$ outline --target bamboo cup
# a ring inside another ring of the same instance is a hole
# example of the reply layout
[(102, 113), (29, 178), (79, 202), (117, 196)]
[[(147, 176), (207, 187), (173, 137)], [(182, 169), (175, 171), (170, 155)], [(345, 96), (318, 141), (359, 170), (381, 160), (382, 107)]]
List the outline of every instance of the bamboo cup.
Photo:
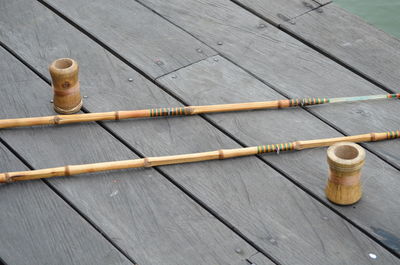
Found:
[(75, 60), (68, 58), (63, 58), (56, 60), (49, 66), (49, 70), (52, 78), (52, 84), (54, 92), (54, 96), (53, 100), (54, 104), (54, 109), (57, 113), (64, 114), (72, 114), (78, 112), (82, 108), (83, 103), (80, 92), (80, 88), (78, 76), (79, 67), (77, 62)]
[(361, 169), (365, 162), (365, 152), (363, 148), (357, 144), (350, 142), (340, 142), (342, 143), (337, 143), (327, 149), (327, 159), (329, 166), (329, 176), (326, 188), (325, 190), (327, 198), (333, 203), (341, 205), (350, 205), (355, 203), (361, 199), (362, 193), (362, 189), (360, 177), (361, 177)]

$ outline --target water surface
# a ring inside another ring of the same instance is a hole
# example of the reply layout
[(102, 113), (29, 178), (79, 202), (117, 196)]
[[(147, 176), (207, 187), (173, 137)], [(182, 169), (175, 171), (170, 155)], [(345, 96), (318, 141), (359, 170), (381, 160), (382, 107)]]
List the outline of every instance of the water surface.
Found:
[(364, 20), (371, 24), (400, 39), (400, 0), (333, 0), (336, 4), (350, 12), (360, 17)]

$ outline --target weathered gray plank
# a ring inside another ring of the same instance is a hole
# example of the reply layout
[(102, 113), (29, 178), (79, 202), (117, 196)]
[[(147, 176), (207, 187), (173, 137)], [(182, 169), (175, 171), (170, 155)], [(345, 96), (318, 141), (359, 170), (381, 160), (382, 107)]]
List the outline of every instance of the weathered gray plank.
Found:
[[(280, 95), (242, 70), (220, 57), (216, 56), (182, 69), (159, 79), (162, 84), (170, 89), (182, 99), (195, 105), (230, 103), (265, 100), (282, 99)], [(337, 210), (372, 234), (395, 251), (400, 252), (400, 241), (395, 238), (400, 238), (400, 213), (397, 209), (400, 198), (400, 186), (399, 171), (389, 165), (369, 152), (364, 170), (364, 199), (354, 208), (335, 207)], [(246, 144), (251, 146), (299, 140), (341, 136), (333, 129), (302, 109), (283, 109), (279, 110), (258, 111), (207, 115), (209, 118)], [(279, 156), (271, 154), (262, 157), (293, 178), (322, 199), (326, 200), (324, 192), (327, 176), (326, 149), (319, 149), (283, 154)], [(388, 144), (394, 144), (400, 140), (393, 140)], [(330, 108), (330, 106), (319, 106), (318, 108)], [(334, 110), (335, 114), (340, 110)]]
[(313, 0), (313, 1), (322, 5), (324, 5), (332, 2), (332, 0)]
[(320, 8), (323, 12), (312, 11), (293, 20), (295, 24), (282, 23), (282, 26), (297, 36), (316, 46), (341, 61), (372, 79), (393, 90), (399, 91), (400, 75), (400, 41), (384, 32), (368, 24), (358, 17), (332, 4)]
[[(51, 179), (50, 183), (80, 210), (84, 215), (88, 217), (123, 250), (139, 264), (198, 264), (204, 263), (217, 264), (242, 264), (243, 258), (255, 252), (253, 248), (214, 217), (190, 199), (182, 192), (153, 169), (139, 169), (98, 174)], [(71, 164), (91, 163), (136, 158), (133, 153), (98, 125), (94, 124), (83, 124), (53, 128), (41, 127), (1, 131), (0, 136), (35, 168), (43, 168)], [(0, 100), (0, 117), (12, 117), (49, 115), (53, 113), (49, 99), (52, 92), (49, 86), (8, 53), (1, 48), (0, 53), (0, 77), (2, 81), (2, 96)], [(115, 72), (121, 64), (115, 58), (104, 56), (103, 49), (97, 48), (98, 54), (91, 52), (92, 56), (100, 57), (106, 61)], [(126, 67), (118, 70), (122, 76), (133, 72)], [(235, 253), (235, 248), (241, 248), (243, 252)], [(107, 260), (104, 255), (108, 255), (109, 250), (100, 256)], [(81, 46), (84, 52), (90, 46)], [(77, 38), (73, 47), (78, 47)], [(17, 185), (14, 192), (20, 192)], [(79, 236), (85, 236), (82, 230)], [(38, 52), (45, 52), (39, 48)], [(92, 246), (96, 249), (101, 246)], [(27, 182), (27, 187), (32, 182)]]
[[(169, 1), (168, 6), (159, 0), (140, 0), (181, 27), (192, 33), (201, 40), (214, 48), (223, 55), (260, 78), (266, 83), (290, 97), (327, 97), (376, 94), (387, 93), (338, 64), (315, 51), (283, 32), (273, 27), (258, 28), (259, 18), (239, 7), (227, 0), (213, 0), (200, 2), (194, 1)], [(398, 129), (395, 122), (399, 120), (397, 114), (400, 110), (400, 102), (381, 101), (376, 102), (353, 104), (344, 104), (322, 108), (312, 108), (313, 112), (348, 134), (364, 133), (370, 131), (382, 131)], [(400, 141), (393, 142), (381, 142), (370, 146), (375, 152), (400, 168)]]
[[(79, 0), (66, 1), (47, 1), (57, 9), (82, 27), (89, 30), (94, 36), (105, 42), (112, 48), (118, 48), (122, 52), (130, 55), (126, 57), (133, 65), (138, 67), (152, 77), (156, 77), (215, 54), (215, 52), (188, 34), (167, 22), (135, 1), (127, 0), (110, 1), (106, 0), (83, 2)], [(5, 18), (10, 18), (14, 14), (4, 14)], [(7, 3), (5, 7), (12, 3)]]
[(245, 265), (257, 265), (264, 264), (269, 260), (261, 253), (256, 253), (247, 259), (247, 264)]
[(261, 15), (269, 21), (276, 25), (280, 24), (293, 18), (301, 15), (315, 8), (317, 8), (321, 5), (316, 1), (310, 0), (246, 0), (235, 0), (232, 2), (237, 2), (244, 6), (253, 12)]
[[(364, 264), (370, 261), (366, 251), (377, 253), (384, 262), (392, 263), (398, 262), (393, 256), (328, 209), (317, 202), (290, 182), (256, 158), (247, 158), (234, 160), (172, 166), (161, 169), (208, 205), (271, 255), (287, 264), (335, 264), (339, 261)], [(177, 105), (176, 101), (147, 82), (124, 65), (99, 51), (100, 48), (81, 38), (73, 38), (76, 33), (59, 29), (59, 46), (54, 48), (59, 51), (70, 50), (67, 38), (74, 43), (73, 56), (86, 64), (82, 69), (81, 80), (85, 75), (92, 85), (82, 85), (90, 89), (91, 93), (85, 104), (89, 110), (96, 111), (119, 108), (123, 109), (156, 106)], [(238, 147), (235, 143), (199, 117), (178, 118), (111, 122), (106, 124), (125, 140), (147, 155), (173, 154), (221, 148)], [(41, 57), (43, 61), (51, 61), (48, 49), (41, 49), (41, 38), (29, 39), (33, 48), (29, 49), (15, 50), (45, 75), (47, 75), (46, 65), (35, 59)], [(91, 177), (77, 177), (72, 180), (60, 179), (51, 182), (62, 187), (68, 180), (68, 186), (82, 185), (79, 181), (85, 179), (95, 186), (94, 190), (98, 189), (95, 179), (101, 178), (101, 173)], [(43, 36), (42, 27), (37, 27), (34, 32), (39, 36)], [(60, 127), (63, 131), (71, 127), (78, 130), (82, 125)], [(109, 154), (103, 160), (112, 157), (113, 161), (121, 155)], [(162, 190), (154, 190), (154, 194), (166, 196)], [(18, 146), (21, 153), (28, 153), (24, 146)], [(133, 77), (135, 81), (127, 84), (126, 77)], [(226, 247), (226, 251), (230, 253), (234, 248)], [(46, 22), (57, 27), (53, 20)], [(70, 193), (73, 188), (69, 188), (63, 192)], [(162, 211), (159, 206), (154, 212)], [(113, 62), (106, 64), (107, 59)], [(82, 51), (79, 47), (86, 47)], [(101, 152), (97, 149), (95, 153)]]
[[(30, 183), (20, 183), (13, 185), (0, 184), (0, 219), (2, 224), (0, 228), (0, 256), (6, 264), (106, 264), (133, 264), (127, 259), (76, 212), (47, 186), (41, 180)], [(26, 168), (4, 145), (0, 144), (0, 171), (19, 170), (26, 170)]]

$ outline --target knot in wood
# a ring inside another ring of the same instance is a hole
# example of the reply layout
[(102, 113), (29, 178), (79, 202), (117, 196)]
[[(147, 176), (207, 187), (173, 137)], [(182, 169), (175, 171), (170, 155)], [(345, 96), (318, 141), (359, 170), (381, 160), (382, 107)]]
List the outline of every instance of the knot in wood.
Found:
[(67, 81), (63, 83), (62, 86), (65, 90), (66, 89), (70, 87), (70, 83)]

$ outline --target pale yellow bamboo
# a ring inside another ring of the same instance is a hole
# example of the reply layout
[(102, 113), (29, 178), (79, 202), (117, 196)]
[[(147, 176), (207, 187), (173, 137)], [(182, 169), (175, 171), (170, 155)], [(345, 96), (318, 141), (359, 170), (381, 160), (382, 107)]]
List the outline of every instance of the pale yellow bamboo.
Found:
[[(95, 121), (128, 119), (167, 116), (191, 115), (211, 113), (240, 111), (265, 109), (282, 108), (316, 105), (330, 103), (346, 102), (377, 99), (395, 99), (400, 98), (400, 94), (388, 94), (386, 95), (377, 95), (356, 97), (344, 98), (315, 98), (293, 99), (276, 100), (272, 101), (252, 102), (226, 104), (208, 105), (166, 108), (159, 108), (135, 110), (118, 111), (95, 113), (68, 115), (60, 115), (41, 117), (6, 119), (0, 120), (0, 129), (6, 128), (41, 125), (48, 125), (74, 123)], [(75, 112), (79, 109), (73, 108), (67, 113)]]
[(323, 141), (319, 139), (315, 140), (299, 141), (295, 142), (296, 144), (296, 150), (300, 150), (305, 149), (332, 145), (336, 143), (345, 141), (352, 142), (366, 142), (371, 141), (382, 140), (386, 139), (386, 133), (372, 133), (368, 134), (364, 134), (352, 136), (348, 136), (333, 138), (328, 138)]
[(133, 111), (119, 111), (113, 112), (91, 113), (81, 114), (63, 115), (59, 115), (40, 117), (22, 118), (10, 119), (6, 119), (0, 120), (0, 128), (26, 127), (27, 126), (44, 125), (65, 124), (74, 123), (85, 122), (107, 120), (115, 120), (133, 118), (148, 117), (150, 116), (145, 113), (149, 110), (137, 110)]
[(391, 139), (400, 138), (400, 130), (396, 131), (364, 134), (351, 136), (313, 140), (300, 141), (277, 144), (264, 145), (244, 148), (218, 150), (207, 152), (157, 157), (152, 157), (130, 160), (78, 165), (73, 165), (54, 168), (15, 172), (0, 173), (0, 183), (28, 180), (58, 176), (66, 176), (110, 170), (144, 167), (149, 167), (182, 163), (186, 163), (246, 156), (271, 152), (298, 150), (332, 145), (332, 144), (343, 141), (360, 142), (377, 141)]
[(40, 117), (21, 118), (9, 119), (0, 119), (0, 128), (7, 128), (31, 126), (42, 125), (64, 124), (84, 122), (108, 120), (114, 120), (165, 116), (191, 115), (207, 113), (224, 112), (262, 109), (282, 107), (287, 107), (289, 100), (281, 100), (279, 101), (253, 102), (246, 103), (228, 104), (184, 107), (152, 109), (132, 110), (95, 113), (88, 113), (68, 115), (59, 115)]
[(209, 113), (222, 112), (239, 111), (250, 110), (265, 109), (283, 107), (289, 107), (289, 100), (275, 100), (277, 101), (254, 102), (243, 103), (225, 104), (215, 105), (193, 106), (188, 108), (191, 109), (191, 114), (200, 114)]

